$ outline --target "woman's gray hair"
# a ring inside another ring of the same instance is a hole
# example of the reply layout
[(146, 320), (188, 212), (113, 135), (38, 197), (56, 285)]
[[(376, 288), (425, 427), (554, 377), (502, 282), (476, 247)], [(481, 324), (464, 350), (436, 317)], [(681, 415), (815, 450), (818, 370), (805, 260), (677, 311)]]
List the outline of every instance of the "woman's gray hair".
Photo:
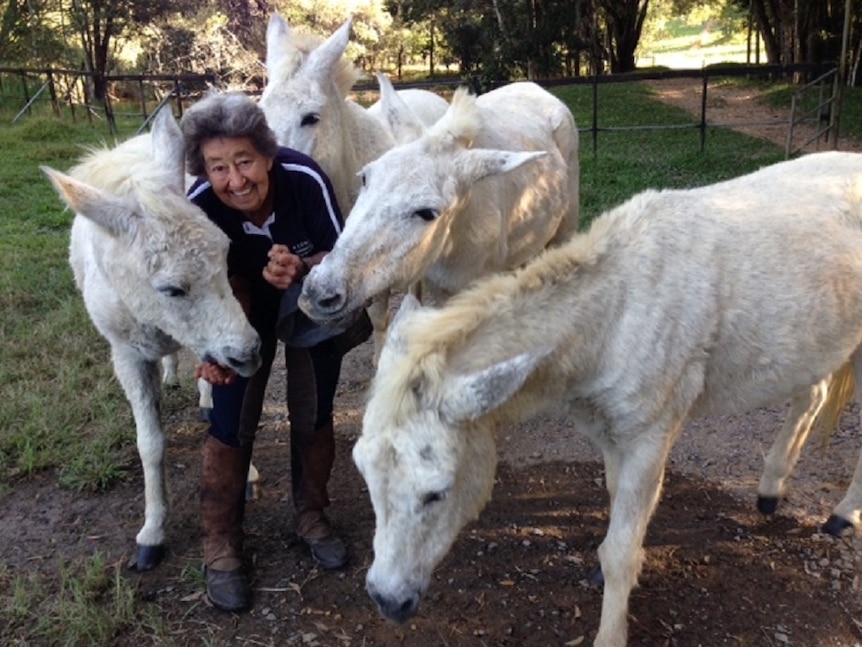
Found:
[(201, 146), (208, 140), (221, 137), (232, 138), (248, 138), (258, 153), (273, 158), (279, 149), (275, 135), (268, 125), (263, 111), (251, 98), (240, 92), (210, 93), (189, 108), (184, 115), (180, 124), (184, 139), (187, 171), (194, 176), (204, 176), (206, 172)]

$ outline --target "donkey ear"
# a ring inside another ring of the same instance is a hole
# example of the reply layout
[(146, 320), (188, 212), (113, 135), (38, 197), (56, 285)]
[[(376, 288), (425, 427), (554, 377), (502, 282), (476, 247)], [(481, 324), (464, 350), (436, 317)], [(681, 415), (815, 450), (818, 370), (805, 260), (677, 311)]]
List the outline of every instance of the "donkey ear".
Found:
[(445, 419), (455, 422), (466, 422), (475, 420), (497, 408), (512, 397), (519, 390), (541, 361), (547, 356), (546, 352), (526, 352), (470, 374), (450, 376), (446, 381), (441, 413)]
[(112, 235), (116, 237), (125, 237), (134, 235), (137, 225), (137, 218), (127, 204), (115, 197), (99, 189), (76, 180), (67, 175), (46, 166), (40, 166), (41, 170), (45, 173), (64, 202), (77, 214), (93, 221), (103, 227)]
[(306, 65), (317, 75), (324, 76), (329, 73), (344, 53), (347, 47), (352, 26), (352, 18), (348, 18), (342, 26), (309, 54)]
[(425, 130), (424, 126), (412, 110), (394, 88), (390, 80), (385, 74), (378, 72), (377, 77), (381, 95), (379, 103), (382, 117), (398, 143), (404, 143), (416, 140), (422, 135)]
[(182, 133), (169, 107), (163, 107), (153, 119), (151, 138), (153, 155), (156, 162), (173, 172), (175, 179), (171, 187), (180, 193), (184, 193), (184, 171), (185, 153)]
[(279, 64), (283, 60), (287, 57), (290, 49), (290, 42), (291, 30), (286, 20), (277, 12), (271, 15), (268, 23), (266, 35), (266, 67), (268, 76), (272, 79)]
[(456, 167), (461, 180), (471, 183), (488, 176), (505, 173), (513, 170), (524, 164), (547, 155), (547, 151), (509, 151), (485, 149), (468, 149), (459, 151), (456, 161)]

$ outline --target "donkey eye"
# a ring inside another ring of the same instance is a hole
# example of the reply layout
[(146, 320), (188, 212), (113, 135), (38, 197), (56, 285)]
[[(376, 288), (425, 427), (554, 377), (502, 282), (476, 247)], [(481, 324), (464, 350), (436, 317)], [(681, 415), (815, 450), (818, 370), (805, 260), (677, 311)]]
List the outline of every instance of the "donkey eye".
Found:
[(421, 209), (414, 212), (414, 215), (418, 217), (427, 222), (430, 222), (434, 220), (439, 216), (438, 212), (432, 209), (426, 209)]
[(445, 500), (448, 493), (448, 490), (443, 490), (439, 491), (434, 491), (426, 493), (422, 498), (422, 505), (427, 506), (431, 504)]
[(171, 297), (181, 297), (186, 296), (187, 293), (186, 290), (178, 286), (170, 285), (166, 286), (160, 287), (159, 286), (158, 291), (166, 296)]
[(320, 120), (320, 116), (314, 113), (310, 113), (303, 116), (301, 120), (301, 126), (308, 126), (317, 124)]

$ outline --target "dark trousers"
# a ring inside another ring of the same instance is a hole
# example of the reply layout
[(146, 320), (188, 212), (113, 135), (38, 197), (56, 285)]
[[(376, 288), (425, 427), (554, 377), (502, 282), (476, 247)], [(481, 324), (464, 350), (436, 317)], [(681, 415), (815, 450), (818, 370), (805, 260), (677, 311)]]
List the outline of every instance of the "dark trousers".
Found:
[[(297, 530), (301, 536), (327, 533), (328, 528), (319, 524), (322, 509), (329, 505), (327, 485), (335, 458), (335, 443), (333, 425), (333, 402), (341, 368), (342, 357), (333, 338), (305, 349), (285, 346), (285, 363), (287, 371), (286, 396), (290, 431), (292, 497), (297, 516)], [(263, 405), (266, 388), (278, 342), (273, 334), (262, 339), (262, 366), (251, 378), (238, 377), (232, 385), (213, 386), (213, 406), (209, 433), (230, 447), (249, 447), (253, 444)]]
[[(308, 349), (285, 346), (285, 364), (287, 372), (286, 400), (291, 431), (308, 434), (332, 421), (333, 403), (341, 368), (342, 359), (333, 340), (326, 340)], [(261, 352), (263, 361), (260, 369), (250, 378), (238, 377), (231, 385), (216, 385), (212, 386), (213, 409), (210, 415), (210, 433), (226, 445), (236, 447), (253, 442), (261, 414), (267, 385), (278, 342), (273, 334), (262, 338)]]

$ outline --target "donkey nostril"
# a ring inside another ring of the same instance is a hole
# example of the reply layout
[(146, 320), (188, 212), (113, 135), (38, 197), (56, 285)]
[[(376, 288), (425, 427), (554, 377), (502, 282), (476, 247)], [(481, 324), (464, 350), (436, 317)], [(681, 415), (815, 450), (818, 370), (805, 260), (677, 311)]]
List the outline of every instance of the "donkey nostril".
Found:
[(344, 302), (343, 294), (335, 294), (334, 295), (322, 297), (318, 300), (318, 305), (322, 308), (331, 311), (339, 310), (342, 306)]

